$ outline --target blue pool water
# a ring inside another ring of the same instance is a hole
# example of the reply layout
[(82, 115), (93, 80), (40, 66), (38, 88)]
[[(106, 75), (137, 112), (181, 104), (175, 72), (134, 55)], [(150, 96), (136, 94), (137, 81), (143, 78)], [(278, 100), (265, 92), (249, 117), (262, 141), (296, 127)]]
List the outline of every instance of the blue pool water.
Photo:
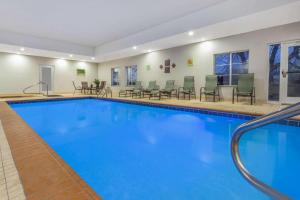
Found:
[[(246, 182), (237, 171), (233, 164), (230, 154), (230, 142), (233, 130), (244, 121), (239, 119), (145, 106), (90, 99), (82, 99), (80, 100), (52, 101), (35, 103), (11, 104), (11, 106), (48, 144), (105, 200), (200, 200), (269, 199)], [(289, 126), (274, 124), (250, 132), (241, 139), (241, 156), (247, 167), (253, 174), (272, 186), (296, 199), (300, 199), (299, 181), (300, 177), (300, 161), (299, 157), (300, 147), (300, 128)]]

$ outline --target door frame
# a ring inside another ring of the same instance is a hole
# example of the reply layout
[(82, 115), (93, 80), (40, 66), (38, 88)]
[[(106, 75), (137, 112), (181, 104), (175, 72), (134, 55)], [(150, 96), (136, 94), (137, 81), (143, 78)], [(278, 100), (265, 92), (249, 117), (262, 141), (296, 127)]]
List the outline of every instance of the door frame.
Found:
[(288, 97), (287, 93), (288, 91), (288, 75), (287, 73), (285, 78), (283, 75), (283, 73), (288, 71), (288, 48), (291, 46), (295, 46), (299, 45), (300, 47), (300, 40), (297, 40), (293, 41), (281, 42), (281, 56), (280, 73), (281, 71), (280, 78), (280, 102), (283, 104), (292, 104), (298, 102), (300, 102), (300, 97)]
[[(42, 68), (50, 68), (51, 70), (51, 90), (48, 90), (49, 95), (50, 94), (53, 93), (54, 89), (54, 78), (55, 66), (53, 65), (44, 64), (40, 64), (39, 67), (39, 80), (41, 83), (42, 79)], [(39, 89), (40, 93), (44, 93), (44, 91), (42, 91), (42, 84), (40, 84)]]

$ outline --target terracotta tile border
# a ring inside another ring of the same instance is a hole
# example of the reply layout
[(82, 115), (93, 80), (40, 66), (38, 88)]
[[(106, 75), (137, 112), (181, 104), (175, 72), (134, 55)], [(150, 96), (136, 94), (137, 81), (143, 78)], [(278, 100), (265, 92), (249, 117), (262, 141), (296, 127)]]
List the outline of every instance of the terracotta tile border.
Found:
[(99, 200), (101, 199), (89, 185), (82, 179), (76, 173), (68, 164), (64, 162), (60, 156), (33, 130), (29, 127), (21, 117), (5, 102), (0, 102), (0, 119), (9, 144), (10, 146), (12, 155), (21, 179), (26, 197), (29, 200)]

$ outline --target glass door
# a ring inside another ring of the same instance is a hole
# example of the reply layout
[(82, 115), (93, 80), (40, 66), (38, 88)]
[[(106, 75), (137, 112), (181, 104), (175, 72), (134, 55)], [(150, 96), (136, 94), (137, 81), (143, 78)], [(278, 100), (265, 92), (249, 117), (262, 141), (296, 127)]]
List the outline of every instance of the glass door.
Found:
[(283, 103), (291, 104), (293, 103), (300, 102), (300, 41), (298, 42), (288, 43), (284, 43), (282, 46), (282, 60), (281, 71), (282, 73), (281, 77), (282, 89), (281, 94), (282, 94), (281, 98)]

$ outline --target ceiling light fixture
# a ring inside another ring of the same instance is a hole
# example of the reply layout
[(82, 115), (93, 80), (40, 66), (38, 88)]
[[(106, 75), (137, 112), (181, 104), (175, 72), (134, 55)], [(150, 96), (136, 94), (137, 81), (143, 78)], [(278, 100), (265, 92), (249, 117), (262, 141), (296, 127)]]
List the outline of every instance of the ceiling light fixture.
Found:
[(137, 46), (135, 46), (131, 47), (135, 50), (137, 49)]
[(149, 53), (151, 53), (153, 51), (150, 49), (146, 51)]
[(91, 57), (92, 60), (95, 60), (95, 57)]
[(193, 31), (189, 31), (188, 34), (189, 36), (193, 36), (194, 34), (194, 32)]
[(68, 54), (70, 55), (68, 56), (72, 58), (74, 56), (72, 54)]
[(25, 49), (26, 48), (22, 47), (21, 46), (20, 51), (25, 51)]

